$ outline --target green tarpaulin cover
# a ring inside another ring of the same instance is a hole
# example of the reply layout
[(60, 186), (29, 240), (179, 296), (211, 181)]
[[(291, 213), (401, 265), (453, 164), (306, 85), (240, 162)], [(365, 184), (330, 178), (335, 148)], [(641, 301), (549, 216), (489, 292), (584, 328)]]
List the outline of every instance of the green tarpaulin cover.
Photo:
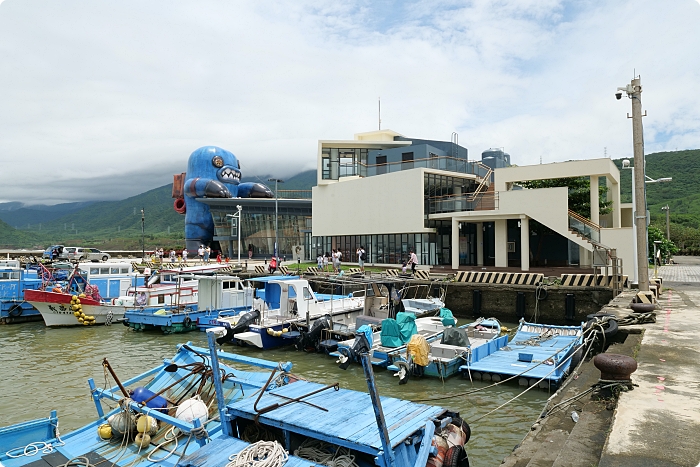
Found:
[(442, 318), (442, 322), (444, 326), (454, 326), (456, 322), (452, 313), (448, 308), (447, 308), (442, 307), (440, 311), (440, 318)]
[(403, 312), (398, 312), (396, 318), (396, 320), (400, 330), (401, 339), (403, 344), (408, 343), (413, 335), (417, 333), (417, 327), (415, 323), (415, 314)]
[(403, 345), (401, 338), (399, 327), (396, 321), (391, 318), (387, 318), (382, 321), (382, 325), (380, 335), (381, 344), (382, 346), (394, 348)]

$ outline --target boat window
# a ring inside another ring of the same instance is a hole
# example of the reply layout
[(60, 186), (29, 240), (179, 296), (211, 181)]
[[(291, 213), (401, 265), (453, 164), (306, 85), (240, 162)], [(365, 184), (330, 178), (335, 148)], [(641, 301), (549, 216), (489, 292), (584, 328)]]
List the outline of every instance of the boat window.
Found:
[(308, 288), (304, 286), (303, 291), (303, 295), (305, 300), (311, 300), (313, 297)]
[(119, 274), (120, 270), (118, 267), (115, 267), (111, 268), (111, 274)]
[(123, 267), (125, 268), (121, 268), (121, 273), (124, 274), (128, 274), (129, 272), (129, 268), (127, 267)]
[(109, 268), (101, 268), (100, 270), (100, 274), (109, 274)]
[(86, 270), (82, 269), (80, 269), (79, 272), (81, 275), (86, 275), (89, 273)]
[(165, 296), (163, 295), (158, 295), (158, 304), (164, 304), (165, 302)]
[(0, 280), (5, 280), (10, 278), (10, 273), (8, 272), (0, 272)]
[(99, 274), (99, 268), (90, 268), (90, 273), (91, 275), (95, 275)]
[(223, 283), (222, 281), (222, 288), (224, 289), (228, 289), (230, 288), (230, 284), (232, 284), (228, 281), (224, 281)]

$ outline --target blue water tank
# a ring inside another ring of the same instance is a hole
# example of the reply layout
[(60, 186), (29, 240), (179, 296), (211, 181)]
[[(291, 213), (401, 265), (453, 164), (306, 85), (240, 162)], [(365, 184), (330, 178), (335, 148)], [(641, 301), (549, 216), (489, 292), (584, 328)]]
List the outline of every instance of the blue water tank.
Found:
[(506, 167), (510, 166), (510, 155), (499, 148), (492, 148), (482, 152), (482, 163), (494, 169), (499, 168)]

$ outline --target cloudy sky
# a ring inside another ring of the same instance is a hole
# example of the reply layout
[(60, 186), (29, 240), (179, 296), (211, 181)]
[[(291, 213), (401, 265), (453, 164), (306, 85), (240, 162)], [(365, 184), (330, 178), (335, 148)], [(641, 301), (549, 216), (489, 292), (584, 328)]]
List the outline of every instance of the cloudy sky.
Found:
[(488, 147), (504, 147), (517, 165), (599, 157), (624, 157), (632, 155), (630, 100), (614, 100), (615, 89), (628, 83), (635, 72), (642, 77), (646, 152), (700, 148), (700, 0), (590, 0), (354, 1), (198, 1), (0, 0), (0, 199), (49, 204), (90, 199), (121, 199), (170, 182), (174, 173), (184, 171), (189, 153), (211, 143), (233, 151), (242, 162), (243, 176), (272, 174), (283, 178), (315, 166), (317, 139), (351, 139), (354, 133), (377, 129), (377, 97), (382, 101), (382, 126), (418, 138), (449, 140), (454, 130), (475, 159)]

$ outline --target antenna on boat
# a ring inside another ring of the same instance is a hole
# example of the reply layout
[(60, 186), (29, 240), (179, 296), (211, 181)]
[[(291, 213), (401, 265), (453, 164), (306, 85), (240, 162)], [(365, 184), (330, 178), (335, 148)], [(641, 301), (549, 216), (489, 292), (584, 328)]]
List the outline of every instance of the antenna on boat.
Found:
[(379, 95), (378, 100), (378, 129), (381, 130), (381, 98)]

